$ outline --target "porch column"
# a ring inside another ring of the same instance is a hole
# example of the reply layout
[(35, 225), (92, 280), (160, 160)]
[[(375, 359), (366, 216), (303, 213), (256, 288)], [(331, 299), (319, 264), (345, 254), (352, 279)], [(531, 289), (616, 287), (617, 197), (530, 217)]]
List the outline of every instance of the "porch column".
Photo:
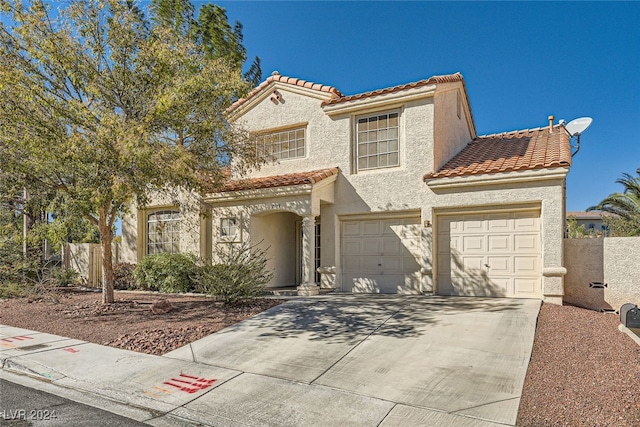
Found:
[(317, 295), (319, 292), (319, 288), (317, 284), (314, 280), (315, 276), (314, 272), (315, 268), (315, 216), (311, 215), (304, 215), (302, 221), (302, 284), (297, 289), (299, 295), (309, 296), (310, 295)]

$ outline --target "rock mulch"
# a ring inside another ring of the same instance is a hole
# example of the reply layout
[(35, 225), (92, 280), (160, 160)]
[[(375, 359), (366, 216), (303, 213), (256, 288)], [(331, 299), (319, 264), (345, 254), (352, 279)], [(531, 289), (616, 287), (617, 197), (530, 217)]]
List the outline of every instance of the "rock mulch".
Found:
[(115, 304), (101, 305), (99, 293), (85, 292), (65, 292), (53, 299), (47, 298), (33, 303), (26, 299), (0, 300), (0, 324), (20, 327), (135, 351), (158, 355), (168, 352), (257, 314), (282, 302), (275, 299), (253, 299), (240, 304), (227, 306), (210, 298), (195, 296), (175, 296), (115, 291)]
[(614, 314), (597, 312), (570, 306), (543, 304), (538, 320), (532, 357), (527, 372), (517, 422), (517, 426), (609, 426), (613, 427), (640, 426), (640, 346), (627, 335), (618, 330), (619, 317)]

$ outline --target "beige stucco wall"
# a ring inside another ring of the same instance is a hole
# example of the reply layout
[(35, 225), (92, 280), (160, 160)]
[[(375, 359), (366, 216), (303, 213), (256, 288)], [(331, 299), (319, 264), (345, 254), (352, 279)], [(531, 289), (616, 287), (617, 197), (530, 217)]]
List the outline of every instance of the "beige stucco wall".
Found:
[[(640, 248), (640, 237), (618, 237), (616, 238), (596, 238), (566, 239), (564, 242), (567, 272), (565, 283), (565, 301), (583, 307), (599, 310), (619, 310), (620, 306), (626, 303), (640, 304)], [(589, 288), (589, 282), (602, 282), (607, 284), (607, 288)]]
[(196, 195), (183, 193), (173, 197), (163, 194), (155, 193), (151, 195), (149, 203), (144, 208), (138, 208), (133, 204), (122, 218), (122, 239), (121, 262), (136, 263), (146, 254), (146, 216), (158, 210), (176, 209), (180, 210), (182, 217), (180, 224), (180, 252), (191, 253), (204, 258), (211, 255), (207, 251), (208, 249), (202, 240), (208, 241), (210, 246), (209, 232), (202, 233), (201, 231), (209, 226), (211, 219), (205, 215), (208, 207), (203, 205)]
[[(239, 198), (237, 193), (219, 197), (212, 195), (206, 199), (211, 206), (212, 245), (216, 245), (220, 218), (228, 215), (227, 210), (236, 207), (242, 215), (247, 239), (258, 241), (267, 234), (274, 235), (276, 229), (291, 234), (292, 220), (283, 213), (288, 212), (300, 219), (304, 215), (320, 216), (322, 226), (321, 247), (321, 266), (336, 267), (336, 283), (341, 288), (340, 255), (341, 223), (358, 215), (404, 214), (419, 212), (423, 226), (423, 239), (416, 255), (421, 261), (423, 292), (438, 291), (433, 269), (435, 253), (432, 225), (424, 225), (427, 220), (433, 225), (439, 209), (446, 209), (449, 214), (480, 206), (484, 211), (526, 207), (540, 210), (541, 220), (543, 293), (546, 300), (557, 303), (561, 301), (563, 290), (563, 257), (564, 211), (563, 186), (567, 169), (557, 169), (553, 175), (544, 170), (490, 175), (498, 180), (472, 178), (439, 180), (456, 183), (455, 187), (443, 188), (425, 184), (422, 177), (462, 149), (471, 139), (470, 113), (464, 97), (461, 119), (457, 117), (457, 90), (462, 88), (461, 84), (440, 85), (442, 91), (416, 93), (408, 90), (409, 101), (403, 101), (397, 94), (382, 106), (361, 101), (357, 110), (348, 104), (344, 110), (325, 111), (320, 104), (326, 95), (285, 84), (273, 84), (262, 99), (250, 101), (236, 120), (251, 131), (269, 131), (304, 124), (306, 128), (306, 157), (266, 165), (248, 177), (271, 176), (338, 166), (340, 173), (331, 187), (331, 194), (294, 193), (282, 188), (249, 191)], [(355, 120), (359, 115), (396, 110), (400, 112), (400, 166), (364, 171), (355, 170), (353, 162)], [(282, 282), (288, 280), (291, 261), (285, 267), (283, 258), (269, 265), (276, 271), (283, 270)], [(281, 92), (284, 103), (274, 104), (268, 96), (275, 87)], [(278, 241), (272, 251), (286, 251), (295, 245), (283, 246)]]
[[(435, 95), (435, 107), (434, 126), (435, 140), (433, 154), (434, 161), (433, 169), (428, 172), (433, 172), (438, 170), (466, 146), (469, 141), (473, 139), (471, 121), (471, 114), (467, 104), (464, 101), (464, 92), (461, 84), (449, 84), (440, 86)], [(458, 116), (458, 100), (460, 100), (460, 116)]]
[(589, 287), (589, 282), (604, 282), (604, 239), (579, 238), (581, 239), (564, 239), (565, 259), (565, 265), (567, 269), (567, 274), (565, 278), (565, 293), (564, 300), (568, 303), (587, 308), (599, 310), (612, 309), (611, 305), (606, 302), (604, 295), (606, 289), (593, 288)]

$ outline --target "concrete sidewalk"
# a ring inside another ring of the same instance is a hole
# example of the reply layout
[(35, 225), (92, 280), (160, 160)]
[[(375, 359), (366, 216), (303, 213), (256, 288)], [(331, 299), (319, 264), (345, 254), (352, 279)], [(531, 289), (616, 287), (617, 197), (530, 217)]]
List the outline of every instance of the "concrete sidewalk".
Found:
[(264, 425), (291, 426), (334, 425), (373, 426), (442, 425), (481, 426), (514, 425), (521, 392), (532, 347), (540, 301), (502, 299), (340, 295), (328, 297), (296, 299), (161, 357), (121, 350), (48, 334), (0, 326), (0, 374), (2, 378), (113, 412), (155, 426), (184, 425)]

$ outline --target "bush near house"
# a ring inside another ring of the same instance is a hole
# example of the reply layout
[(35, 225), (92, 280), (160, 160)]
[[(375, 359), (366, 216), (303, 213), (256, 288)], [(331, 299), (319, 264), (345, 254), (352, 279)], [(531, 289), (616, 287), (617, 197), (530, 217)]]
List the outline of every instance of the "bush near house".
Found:
[(114, 266), (114, 289), (121, 290), (132, 290), (136, 289), (136, 280), (134, 275), (134, 271), (137, 265), (128, 263), (115, 263)]
[(261, 295), (266, 285), (272, 279), (272, 273), (266, 269), (267, 258), (265, 250), (255, 248), (246, 243), (239, 244), (225, 244), (217, 245), (214, 258), (217, 262), (211, 265), (204, 264), (194, 277), (197, 291), (217, 297), (226, 304), (236, 303), (242, 299)]
[(164, 292), (168, 293), (189, 292), (194, 290), (194, 286), (191, 277), (195, 277), (197, 270), (197, 259), (193, 254), (169, 253), (161, 253), (148, 256), (142, 259), (133, 272), (138, 289)]

